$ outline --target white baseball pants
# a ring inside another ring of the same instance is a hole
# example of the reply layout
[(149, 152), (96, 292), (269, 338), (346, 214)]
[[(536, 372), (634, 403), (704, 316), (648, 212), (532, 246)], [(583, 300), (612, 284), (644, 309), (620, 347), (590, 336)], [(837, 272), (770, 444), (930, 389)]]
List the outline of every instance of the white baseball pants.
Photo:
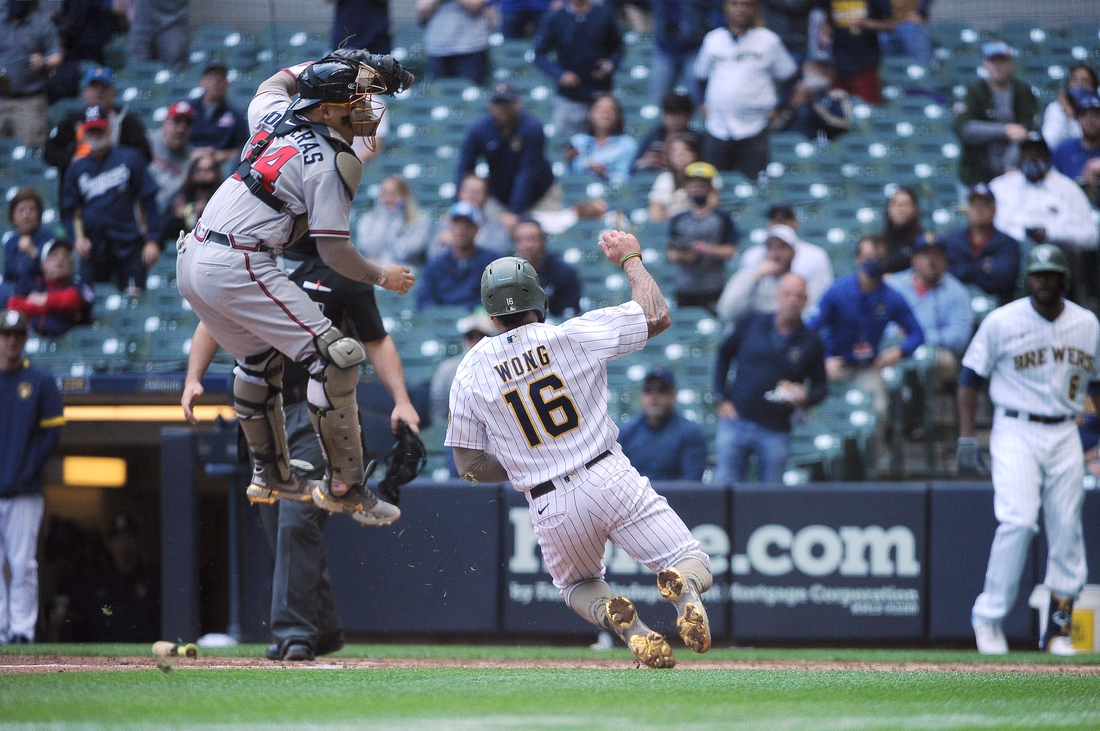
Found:
[[(37, 543), (44, 510), (44, 497), (39, 495), (23, 495), (11, 498), (0, 498), (0, 641), (8, 642), (14, 635), (21, 635), (33, 641), (38, 613), (38, 566), (36, 558)], [(11, 575), (10, 589), (4, 580), (3, 565), (6, 559)]]
[(1038, 531), (1038, 514), (1042, 506), (1048, 543), (1048, 557), (1044, 584), (1053, 592), (1066, 597), (1077, 597), (1087, 578), (1081, 514), (1083, 502), (1083, 453), (1076, 426), (1072, 420), (1057, 424), (1043, 424), (1005, 416), (998, 408), (990, 438), (995, 515), (999, 523), (991, 548), (983, 592), (974, 603), (973, 614), (986, 620), (999, 621), (1010, 611), (1015, 602), (1023, 568), (1032, 539)]

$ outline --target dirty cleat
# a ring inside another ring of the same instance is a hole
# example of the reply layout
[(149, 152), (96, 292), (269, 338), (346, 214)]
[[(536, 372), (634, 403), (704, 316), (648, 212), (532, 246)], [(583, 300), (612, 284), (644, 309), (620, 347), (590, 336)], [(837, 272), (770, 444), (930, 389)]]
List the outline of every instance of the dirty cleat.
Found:
[(635, 655), (640, 662), (651, 668), (671, 668), (675, 666), (675, 660), (670, 646), (664, 636), (649, 629), (640, 618), (632, 602), (624, 596), (616, 596), (609, 599), (606, 606), (607, 616), (614, 630)]
[(687, 581), (678, 569), (670, 567), (660, 571), (657, 578), (658, 587), (663, 597), (674, 605), (677, 611), (677, 629), (685, 645), (697, 653), (705, 653), (711, 647), (711, 636), (708, 615), (699, 594), (692, 583)]
[(331, 513), (345, 513), (361, 525), (384, 526), (392, 524), (400, 517), (401, 513), (397, 507), (379, 499), (374, 492), (361, 486), (349, 488), (343, 495), (337, 496), (332, 493), (333, 483), (327, 478), (312, 489), (312, 499), (317, 506)]
[(277, 467), (273, 464), (255, 469), (252, 476), (251, 483), (245, 492), (251, 504), (272, 504), (279, 500), (299, 501), (303, 502), (311, 500), (311, 490), (312, 486), (309, 481), (292, 472), (289, 481), (285, 481), (279, 476)]

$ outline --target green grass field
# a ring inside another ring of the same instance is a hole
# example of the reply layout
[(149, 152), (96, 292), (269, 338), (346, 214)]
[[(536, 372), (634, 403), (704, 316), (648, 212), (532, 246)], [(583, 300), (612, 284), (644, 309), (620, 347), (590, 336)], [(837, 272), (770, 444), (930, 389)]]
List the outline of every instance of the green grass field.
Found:
[[(765, 669), (692, 669), (697, 660), (681, 648), (677, 671), (635, 670), (626, 649), (600, 653), (583, 648), (383, 645), (353, 645), (330, 658), (442, 659), (536, 661), (540, 660), (621, 661), (621, 669), (411, 668), (351, 669), (188, 669), (184, 660), (169, 674), (150, 668), (141, 670), (0, 675), (0, 728), (187, 728), (214, 725), (226, 728), (547, 729), (883, 729), (1100, 728), (1100, 675), (1004, 672)], [(754, 662), (830, 662), (975, 664), (975, 671), (991, 659), (963, 651), (745, 649), (715, 649), (700, 658), (709, 661)], [(0, 647), (0, 666), (13, 654), (148, 657), (146, 645)], [(1016, 664), (1068, 664), (1066, 660), (1029, 652), (991, 660)], [(252, 645), (204, 652), (204, 656), (260, 656), (263, 646)], [(1075, 665), (1097, 665), (1100, 657), (1084, 656), (1068, 659)]]

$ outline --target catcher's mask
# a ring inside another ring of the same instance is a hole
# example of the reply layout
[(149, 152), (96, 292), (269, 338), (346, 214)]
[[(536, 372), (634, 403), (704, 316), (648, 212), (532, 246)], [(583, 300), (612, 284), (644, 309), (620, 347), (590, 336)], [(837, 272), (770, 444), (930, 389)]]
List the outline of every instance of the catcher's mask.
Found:
[(375, 99), (374, 95), (385, 91), (377, 72), (369, 66), (344, 60), (325, 60), (307, 66), (298, 76), (298, 93), (292, 101), (290, 108), (297, 111), (307, 109), (322, 103), (334, 106), (347, 107), (349, 111), (348, 117), (355, 136), (369, 138), (374, 136), (385, 109), (384, 105)]

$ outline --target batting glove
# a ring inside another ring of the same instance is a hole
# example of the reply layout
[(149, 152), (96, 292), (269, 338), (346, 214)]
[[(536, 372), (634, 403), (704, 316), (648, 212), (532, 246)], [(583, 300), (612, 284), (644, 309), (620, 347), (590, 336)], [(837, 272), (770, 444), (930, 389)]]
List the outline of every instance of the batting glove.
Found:
[(972, 437), (960, 437), (957, 442), (957, 471), (960, 476), (979, 476), (984, 477), (990, 474), (989, 468), (981, 452), (977, 439)]

